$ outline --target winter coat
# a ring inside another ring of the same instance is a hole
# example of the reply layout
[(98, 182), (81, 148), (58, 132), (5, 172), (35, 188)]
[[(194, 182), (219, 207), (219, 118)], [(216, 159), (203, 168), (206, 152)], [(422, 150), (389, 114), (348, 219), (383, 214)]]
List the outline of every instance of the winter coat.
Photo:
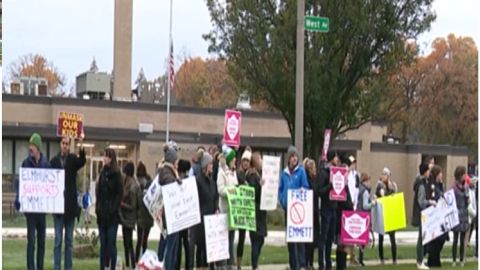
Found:
[[(22, 162), (22, 168), (41, 168), (46, 169), (51, 168), (50, 164), (46, 157), (41, 153), (40, 154), (40, 158), (37, 164), (34, 157), (30, 155)], [(17, 190), (15, 202), (15, 207), (17, 211), (20, 210), (21, 204), (19, 200), (19, 189), (17, 185)], [(17, 183), (19, 184), (19, 180)]]
[[(312, 188), (313, 192), (313, 227), (315, 232), (316, 232), (320, 230), (319, 208), (319, 200), (320, 196), (319, 191), (319, 175), (317, 174), (313, 177), (314, 178), (310, 177), (308, 173), (306, 174), (309, 185)], [(314, 238), (313, 242), (314, 244), (318, 244), (319, 233), (314, 233)]]
[(460, 223), (455, 227), (453, 229), (454, 232), (466, 232), (469, 227), (468, 220), (468, 212), (467, 208), (468, 204), (468, 189), (463, 188), (459, 188), (457, 184), (456, 186), (455, 184), (454, 191), (458, 213)]
[(80, 149), (79, 156), (71, 153), (62, 158), (61, 153), (52, 158), (50, 162), (52, 168), (61, 169), (65, 169), (65, 180), (64, 203), (64, 216), (69, 219), (79, 217), (81, 212), (81, 209), (78, 204), (77, 195), (77, 173), (85, 164), (86, 160), (85, 153), (84, 149)]
[(330, 190), (332, 189), (332, 185), (330, 181), (330, 167), (328, 166), (320, 170), (319, 177), (319, 184), (318, 193), (321, 199), (321, 210), (332, 209), (336, 209), (338, 205), (337, 201), (331, 201), (329, 197)]
[(123, 188), (122, 178), (121, 173), (119, 169), (112, 170), (109, 166), (104, 166), (100, 174), (100, 177), (97, 184), (96, 193), (96, 205), (95, 209), (97, 218), (97, 224), (100, 226), (109, 226), (119, 224), (120, 221), (119, 216), (120, 203), (122, 198)]
[(278, 192), (278, 197), (281, 205), (284, 210), (287, 208), (288, 190), (293, 189), (298, 189), (302, 188), (306, 189), (310, 189), (310, 188), (303, 165), (298, 165), (294, 169), (292, 174), (288, 167), (284, 169), (281, 175)]
[(384, 197), (381, 195), (381, 191), (383, 188), (384, 192), (384, 196), (388, 196), (393, 194), (397, 192), (398, 190), (397, 186), (395, 182), (391, 180), (388, 181), (387, 185), (381, 180), (380, 179), (377, 183), (376, 188), (376, 192), (375, 193), (378, 198)]
[(137, 215), (139, 208), (138, 199), (140, 196), (140, 187), (136, 179), (128, 176), (126, 176), (123, 185), (123, 196), (119, 214), (122, 225), (129, 228), (135, 228), (137, 221)]
[(370, 196), (370, 188), (366, 187), (362, 182), (359, 187), (359, 190), (357, 202), (357, 210), (360, 211), (366, 211), (370, 212), (371, 208), (373, 207)]
[(170, 163), (166, 162), (164, 162), (161, 166), (159, 170), (158, 180), (160, 185), (162, 186), (167, 185), (176, 181), (181, 184), (181, 181), (178, 175), (178, 173), (174, 166)]
[(420, 176), (419, 175), (415, 181), (414, 192), (414, 196), (412, 216), (412, 226), (417, 227), (421, 225), (421, 211), (427, 208), (430, 204), (427, 198), (426, 189), (428, 180)]
[(202, 222), (205, 215), (210, 215), (215, 213), (218, 209), (219, 197), (215, 181), (210, 176), (206, 176), (202, 170), (196, 177), (197, 186), (201, 216)]
[(220, 166), (219, 169), (217, 181), (217, 186), (219, 197), (219, 206), (220, 212), (224, 213), (228, 213), (228, 204), (227, 195), (228, 191), (238, 185), (238, 181), (237, 177), (236, 172), (231, 170), (226, 166)]
[(152, 182), (152, 180), (150, 176), (146, 176), (148, 177), (142, 177), (138, 179), (140, 190), (138, 198), (138, 203), (137, 222), (137, 226), (144, 229), (151, 228), (153, 225), (153, 218), (145, 205), (143, 201), (143, 198)]
[(248, 184), (246, 178), (247, 172), (241, 169), (239, 171), (238, 169), (237, 176), (238, 184), (240, 185), (244, 185)]
[(261, 176), (262, 172), (253, 168), (248, 170), (246, 174), (246, 183), (255, 189), (255, 207), (256, 229), (256, 233), (259, 235), (264, 237), (267, 236), (267, 212), (263, 210), (260, 210), (262, 185), (261, 187)]

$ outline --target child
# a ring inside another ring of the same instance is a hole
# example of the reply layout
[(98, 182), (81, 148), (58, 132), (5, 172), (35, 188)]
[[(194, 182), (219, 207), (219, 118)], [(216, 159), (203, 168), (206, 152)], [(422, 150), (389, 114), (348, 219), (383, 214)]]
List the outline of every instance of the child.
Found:
[[(359, 190), (357, 204), (357, 210), (360, 211), (365, 211), (369, 212), (376, 203), (376, 197), (374, 194), (372, 199), (370, 198), (371, 186), (371, 180), (370, 176), (366, 173), (362, 173), (360, 178), (361, 182), (359, 186)], [(364, 250), (365, 246), (361, 246), (359, 250), (359, 262), (361, 266), (365, 266), (363, 259)]]

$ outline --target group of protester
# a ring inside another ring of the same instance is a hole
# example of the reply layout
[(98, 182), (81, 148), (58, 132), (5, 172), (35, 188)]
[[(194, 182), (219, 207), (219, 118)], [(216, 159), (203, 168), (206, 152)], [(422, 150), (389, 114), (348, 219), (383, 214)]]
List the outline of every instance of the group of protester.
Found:
[[(238, 242), (234, 253), (235, 230), (230, 230), (228, 234), (230, 259), (222, 262), (207, 263), (204, 216), (219, 213), (229, 213), (227, 195), (240, 185), (248, 185), (255, 189), (255, 207), (256, 231), (250, 231), (252, 269), (258, 269), (258, 263), (267, 232), (267, 213), (260, 209), (261, 190), (264, 183), (262, 176), (262, 155), (248, 147), (244, 150), (237, 169), (237, 150), (227, 146), (206, 148), (202, 146), (198, 147), (191, 160), (179, 159), (177, 155), (178, 147), (173, 141), (163, 146), (164, 156), (155, 173), (159, 185), (180, 184), (188, 177), (194, 177), (197, 185), (201, 219), (201, 223), (177, 233), (162, 234), (158, 249), (158, 257), (164, 264), (164, 269), (179, 269), (183, 250), (185, 255), (185, 269), (212, 269), (241, 269), (246, 234), (245, 230), (238, 230)], [(332, 269), (332, 245), (336, 243), (336, 270), (347, 268), (347, 253), (352, 261), (364, 267), (363, 256), (365, 246), (358, 247), (358, 262), (354, 253), (354, 247), (344, 245), (340, 240), (341, 217), (344, 210), (370, 211), (381, 197), (389, 196), (399, 191), (397, 185), (393, 180), (391, 170), (385, 167), (374, 187), (370, 175), (357, 172), (355, 156), (342, 159), (335, 151), (328, 151), (325, 164), (306, 157), (301, 163), (296, 147), (290, 146), (287, 152), (287, 165), (281, 173), (278, 192), (278, 199), (287, 220), (288, 190), (304, 188), (313, 190), (314, 243), (288, 243), (290, 269), (313, 269), (314, 259), (314, 250), (318, 248), (318, 269)], [(104, 164), (97, 180), (95, 210), (100, 239), (100, 269), (115, 269), (117, 260), (117, 226), (122, 225), (125, 259), (125, 267), (133, 269), (147, 248), (150, 230), (154, 223), (151, 215), (143, 202), (143, 196), (153, 181), (142, 162), (137, 163), (129, 162), (122, 168), (118, 167), (115, 150), (107, 148), (104, 152)], [(65, 169), (65, 214), (53, 214), (55, 228), (54, 269), (61, 269), (61, 247), (65, 230), (65, 269), (72, 269), (73, 229), (81, 210), (77, 202), (76, 175), (86, 162), (84, 148), (80, 148), (79, 155), (70, 152), (70, 138), (61, 138), (60, 153), (49, 162), (41, 152), (42, 142), (40, 134), (34, 133), (29, 140), (29, 155), (21, 167)], [(419, 229), (417, 248), (417, 268), (441, 267), (440, 253), (444, 244), (448, 239), (448, 232), (423, 247), (420, 217), (421, 211), (436, 203), (444, 193), (442, 168), (432, 162), (419, 165), (419, 174), (414, 183), (414, 196), (412, 224)], [(457, 246), (460, 241), (460, 264), (464, 265), (466, 232), (478, 226), (475, 222), (478, 185), (468, 181), (465, 167), (460, 166), (455, 169), (455, 182), (454, 189), (460, 224), (454, 228), (452, 256), (455, 265), (457, 256)], [(25, 213), (27, 224), (27, 269), (43, 269), (45, 246), (46, 214)], [(347, 198), (344, 202), (330, 200), (329, 193), (332, 188), (330, 168), (344, 165), (348, 170)], [(395, 232), (388, 232), (391, 244), (393, 265), (397, 263)], [(381, 263), (385, 263), (383, 248), (384, 235), (379, 235), (378, 251)], [(137, 246), (133, 248), (133, 230), (137, 232)], [(37, 243), (37, 254), (35, 263), (35, 239)], [(16, 208), (21, 208), (17, 195)], [(424, 263), (424, 257), (428, 254), (427, 266)]]

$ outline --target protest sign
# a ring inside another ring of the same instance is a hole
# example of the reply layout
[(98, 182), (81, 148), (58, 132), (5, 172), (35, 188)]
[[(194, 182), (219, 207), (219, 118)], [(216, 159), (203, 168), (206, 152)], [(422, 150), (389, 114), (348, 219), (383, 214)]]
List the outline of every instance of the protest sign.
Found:
[(370, 218), (369, 212), (359, 211), (342, 211), (342, 218), (341, 239), (341, 243), (345, 245), (367, 245), (369, 240)]
[(262, 179), (265, 181), (262, 187), (261, 195), (260, 208), (262, 210), (275, 210), (277, 206), (278, 194), (278, 188), (280, 176), (280, 157), (270, 156), (264, 155), (262, 163)]
[(242, 229), (252, 231), (256, 231), (255, 206), (255, 191), (253, 187), (252, 187), (242, 185), (235, 188), (235, 192), (227, 194), (228, 205), (229, 209), (229, 227), (232, 229)]
[(158, 227), (162, 230), (163, 228), (162, 223), (163, 205), (162, 188), (158, 181), (158, 174), (152, 182), (143, 198), (143, 201), (146, 207), (149, 211)]
[(229, 259), (229, 250), (228, 227), (228, 219), (226, 214), (217, 214), (215, 215), (208, 215), (204, 216), (205, 235), (206, 245), (207, 261), (208, 263), (225, 260)]
[(383, 235), (389, 232), (398, 230), (406, 227), (406, 217), (405, 210), (404, 193), (397, 193), (395, 194), (377, 199), (377, 204), (373, 207), (371, 212), (372, 216), (372, 225), (373, 231)]
[(325, 161), (327, 160), (327, 153), (329, 148), (331, 133), (331, 129), (326, 129), (324, 135), (324, 143), (322, 151), (322, 160)]
[(20, 168), (19, 173), (19, 192), (20, 212), (35, 213), (47, 213), (64, 214), (64, 205), (65, 173), (63, 169), (50, 169), (28, 168)]
[(224, 134), (224, 142), (226, 145), (233, 146), (239, 146), (240, 144), (240, 138), (241, 116), (241, 111), (227, 110), (225, 111)]
[(459, 224), (459, 220), (458, 211), (456, 203), (455, 196), (453, 189), (443, 194), (445, 195), (439, 199), (436, 206), (431, 206), (421, 212), (422, 232), (422, 244), (424, 245), (428, 243), (438, 237), (448, 232), (452, 229)]
[(346, 188), (347, 182), (347, 175), (348, 171), (347, 168), (341, 167), (331, 167), (330, 170), (330, 181), (332, 184), (332, 188), (330, 191), (329, 196), (330, 200), (335, 201), (346, 201), (347, 199), (347, 192)]
[(304, 189), (297, 189), (295, 190), (288, 190), (287, 199), (288, 203), (287, 212), (287, 222), (286, 235), (287, 242), (313, 242), (313, 191)]
[(64, 112), (60, 112), (58, 117), (57, 124), (57, 137), (61, 137), (80, 138), (84, 136), (83, 121), (84, 118), (82, 114)]
[(193, 176), (183, 180), (181, 185), (176, 182), (163, 186), (162, 190), (165, 209), (165, 213), (167, 229), (168, 234), (174, 233), (190, 227), (201, 222), (198, 192), (195, 178)]

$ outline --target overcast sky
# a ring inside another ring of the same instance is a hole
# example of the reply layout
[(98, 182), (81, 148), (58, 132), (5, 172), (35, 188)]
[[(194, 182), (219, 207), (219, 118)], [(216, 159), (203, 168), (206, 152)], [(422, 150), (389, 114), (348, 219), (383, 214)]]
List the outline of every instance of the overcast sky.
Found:
[[(8, 65), (24, 54), (37, 53), (44, 55), (58, 67), (67, 77), (67, 87), (75, 82), (75, 76), (87, 70), (94, 56), (100, 71), (111, 72), (113, 65), (113, 22), (114, 0), (3, 0), (3, 50), (4, 76), (8, 76)], [(169, 0), (134, 0), (133, 17), (132, 83), (134, 82), (141, 67), (143, 67), (147, 78), (151, 79), (164, 71), (166, 65), (165, 61), (168, 54)], [(173, 36), (176, 60), (182, 55), (208, 57), (208, 44), (201, 37), (212, 28), (208, 11), (204, 0), (174, 0)], [(478, 12), (480, 5), (478, 0), (435, 0), (433, 7), (437, 14), (437, 19), (432, 26), (431, 31), (422, 35), (420, 39), (423, 48), (428, 52), (431, 42), (437, 37), (444, 37), (451, 33), (463, 36), (473, 36), (478, 47), (479, 41), (479, 17)], [(177, 67), (181, 62), (175, 61)]]

